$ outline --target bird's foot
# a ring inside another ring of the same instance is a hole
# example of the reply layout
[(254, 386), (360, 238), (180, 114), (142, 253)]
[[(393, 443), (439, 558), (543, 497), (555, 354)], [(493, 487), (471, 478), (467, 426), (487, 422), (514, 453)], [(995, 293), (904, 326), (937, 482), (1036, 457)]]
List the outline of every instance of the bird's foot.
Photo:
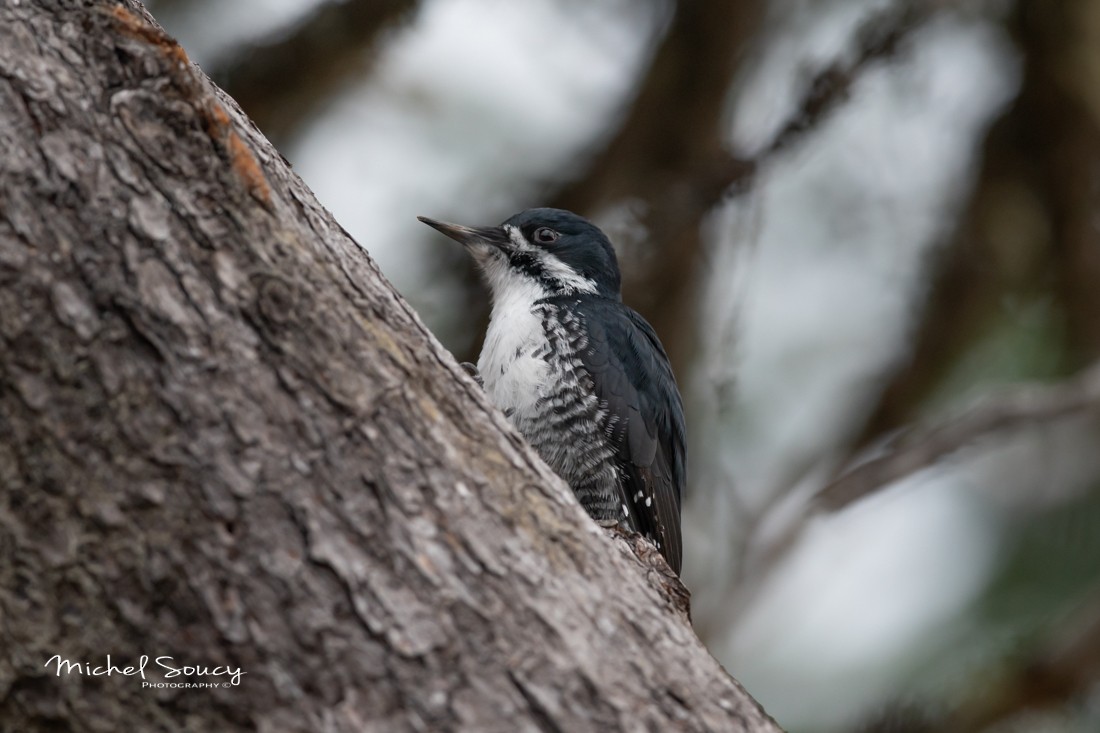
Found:
[(463, 362), (459, 365), (470, 377), (474, 379), (480, 387), (484, 388), (483, 380), (475, 364), (468, 362)]

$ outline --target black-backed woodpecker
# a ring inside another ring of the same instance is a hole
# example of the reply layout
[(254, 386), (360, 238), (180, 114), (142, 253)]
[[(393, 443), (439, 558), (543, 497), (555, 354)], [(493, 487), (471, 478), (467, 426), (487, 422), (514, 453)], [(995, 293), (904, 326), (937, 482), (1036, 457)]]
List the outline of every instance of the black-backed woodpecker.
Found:
[(561, 209), (537, 208), (518, 213), (497, 227), (472, 228), (419, 217), (422, 221), (462, 244), (478, 265), (492, 293), (491, 319), (477, 366), (485, 391), (553, 470), (568, 483), (587, 512), (602, 526), (620, 525), (643, 534), (654, 543), (676, 573), (680, 573), (682, 556), (680, 513), (685, 476), (685, 430), (682, 403), (666, 353), (650, 324), (621, 301), (621, 277), (613, 247), (601, 229), (582, 217)]

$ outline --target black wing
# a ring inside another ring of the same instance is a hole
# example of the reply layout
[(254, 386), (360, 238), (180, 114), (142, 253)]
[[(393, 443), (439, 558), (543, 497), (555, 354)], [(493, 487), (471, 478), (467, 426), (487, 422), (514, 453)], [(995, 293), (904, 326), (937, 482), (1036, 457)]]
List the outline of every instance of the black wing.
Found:
[(592, 377), (597, 395), (612, 417), (609, 432), (616, 454), (621, 477), (620, 488), (622, 503), (627, 510), (630, 527), (653, 540), (674, 571), (681, 572), (682, 546), (680, 523), (681, 499), (685, 478), (685, 431), (682, 403), (666, 353), (651, 326), (638, 314), (619, 302), (600, 298), (584, 298), (577, 306), (583, 315), (589, 341), (581, 356), (583, 365)]

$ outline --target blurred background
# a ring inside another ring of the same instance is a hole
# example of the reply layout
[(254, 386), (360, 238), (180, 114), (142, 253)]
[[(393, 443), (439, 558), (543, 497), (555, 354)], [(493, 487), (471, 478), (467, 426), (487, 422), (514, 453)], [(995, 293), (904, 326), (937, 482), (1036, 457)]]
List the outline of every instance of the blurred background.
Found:
[(670, 351), (689, 409), (690, 485), (685, 505), (686, 573), (698, 633), (718, 658), (791, 733), (947, 731), (1100, 732), (1100, 369), (1100, 157), (1100, 0), (314, 0), (148, 0), (151, 12), (242, 106), (456, 356), (473, 361), (487, 317), (487, 296), (459, 249), (415, 221), (417, 213), (470, 224), (493, 224), (530, 205), (559, 205), (591, 217), (613, 236), (626, 278), (625, 300), (651, 320)]

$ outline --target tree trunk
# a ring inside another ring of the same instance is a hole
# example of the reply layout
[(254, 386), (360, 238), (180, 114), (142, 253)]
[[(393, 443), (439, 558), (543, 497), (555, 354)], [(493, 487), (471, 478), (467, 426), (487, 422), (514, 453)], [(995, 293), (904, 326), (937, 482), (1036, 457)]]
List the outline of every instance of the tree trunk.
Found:
[(778, 730), (699, 643), (684, 612), (686, 594), (649, 544), (600, 531), (430, 334), (268, 143), (132, 0), (116, 5), (96, 0), (5, 0), (0, 6), (0, 476), (0, 505), (0, 726), (7, 730), (419, 730)]

